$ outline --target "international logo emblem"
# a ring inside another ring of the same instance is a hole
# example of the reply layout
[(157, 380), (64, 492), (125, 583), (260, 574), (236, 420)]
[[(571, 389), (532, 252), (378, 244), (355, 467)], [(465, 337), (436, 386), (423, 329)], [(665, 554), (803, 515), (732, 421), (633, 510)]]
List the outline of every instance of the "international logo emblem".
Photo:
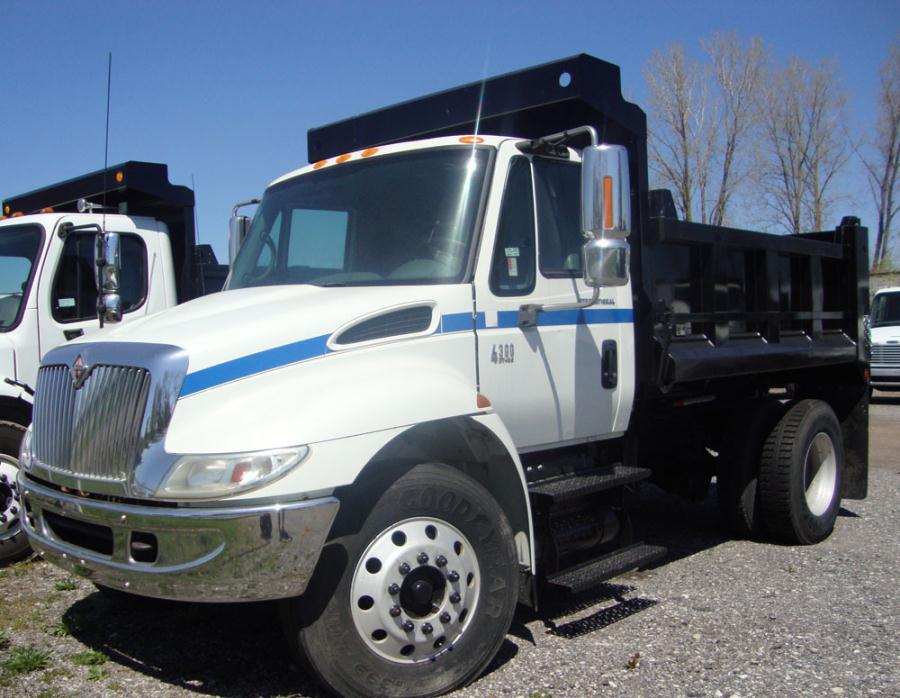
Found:
[(73, 386), (77, 390), (81, 388), (91, 372), (91, 367), (88, 366), (82, 355), (79, 354), (74, 361), (70, 370), (73, 382)]

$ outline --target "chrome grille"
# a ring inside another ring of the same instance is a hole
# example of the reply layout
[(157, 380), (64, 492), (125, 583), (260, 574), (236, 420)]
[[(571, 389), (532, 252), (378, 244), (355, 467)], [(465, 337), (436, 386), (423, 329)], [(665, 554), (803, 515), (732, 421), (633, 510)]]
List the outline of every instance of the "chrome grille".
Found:
[(38, 377), (33, 414), (33, 448), (36, 459), (48, 468), (82, 477), (114, 481), (125, 481), (135, 462), (142, 438), (142, 425), (151, 383), (151, 375), (146, 369), (126, 366), (96, 365), (80, 389), (75, 389), (69, 367), (64, 365), (50, 365), (41, 368)]
[(900, 344), (895, 345), (871, 345), (871, 363), (876, 364), (900, 365)]

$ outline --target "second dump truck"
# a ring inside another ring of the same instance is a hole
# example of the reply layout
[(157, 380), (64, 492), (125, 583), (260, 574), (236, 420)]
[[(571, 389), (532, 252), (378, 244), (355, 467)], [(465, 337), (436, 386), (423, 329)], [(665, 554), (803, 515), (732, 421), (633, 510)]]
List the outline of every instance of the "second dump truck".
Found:
[(647, 478), (676, 491), (702, 495), (715, 474), (724, 517), (738, 534), (809, 545), (831, 534), (842, 498), (863, 498), (867, 488), (867, 355), (862, 336), (868, 301), (866, 230), (848, 216), (833, 230), (785, 237), (679, 221), (669, 195), (648, 189), (646, 115), (621, 97), (619, 68), (585, 54), (398, 104), (308, 132), (310, 165), (271, 182), (252, 220), (233, 218), (235, 240), (243, 238), (224, 291), (48, 352), (39, 371), (33, 423), (21, 449), (19, 482), (29, 538), (46, 558), (108, 589), (171, 600), (230, 602), (279, 599), (290, 641), (326, 685), (341, 695), (439, 695), (477, 678), (502, 643), (518, 603), (537, 605), (547, 589), (578, 591), (657, 559), (664, 550), (634, 538), (625, 495)]

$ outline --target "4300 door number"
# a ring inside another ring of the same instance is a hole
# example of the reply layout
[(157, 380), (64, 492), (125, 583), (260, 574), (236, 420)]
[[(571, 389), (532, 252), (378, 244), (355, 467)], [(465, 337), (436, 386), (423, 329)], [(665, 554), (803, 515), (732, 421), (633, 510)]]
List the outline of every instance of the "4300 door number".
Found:
[(497, 364), (514, 363), (514, 344), (495, 344), (492, 346), (491, 357), (491, 362)]

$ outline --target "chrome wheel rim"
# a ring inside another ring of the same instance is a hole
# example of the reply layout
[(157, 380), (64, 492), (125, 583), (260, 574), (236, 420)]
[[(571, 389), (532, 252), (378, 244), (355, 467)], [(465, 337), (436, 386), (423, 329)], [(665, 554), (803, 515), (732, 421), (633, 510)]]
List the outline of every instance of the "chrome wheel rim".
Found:
[(475, 614), (480, 595), (480, 570), (475, 551), (466, 537), (450, 523), (428, 517), (406, 519), (392, 525), (375, 537), (358, 561), (351, 585), (351, 611), (356, 629), (366, 646), (381, 657), (400, 664), (412, 664), (434, 660), (436, 656), (452, 649), (468, 628)]
[(20, 520), (17, 479), (18, 471), (18, 460), (9, 456), (0, 454), (0, 541), (4, 541), (13, 537), (20, 531)]
[(830, 436), (824, 432), (820, 432), (814, 437), (807, 450), (804, 460), (804, 483), (806, 504), (812, 514), (819, 517), (826, 512), (833, 500), (836, 486), (837, 466), (836, 450)]

